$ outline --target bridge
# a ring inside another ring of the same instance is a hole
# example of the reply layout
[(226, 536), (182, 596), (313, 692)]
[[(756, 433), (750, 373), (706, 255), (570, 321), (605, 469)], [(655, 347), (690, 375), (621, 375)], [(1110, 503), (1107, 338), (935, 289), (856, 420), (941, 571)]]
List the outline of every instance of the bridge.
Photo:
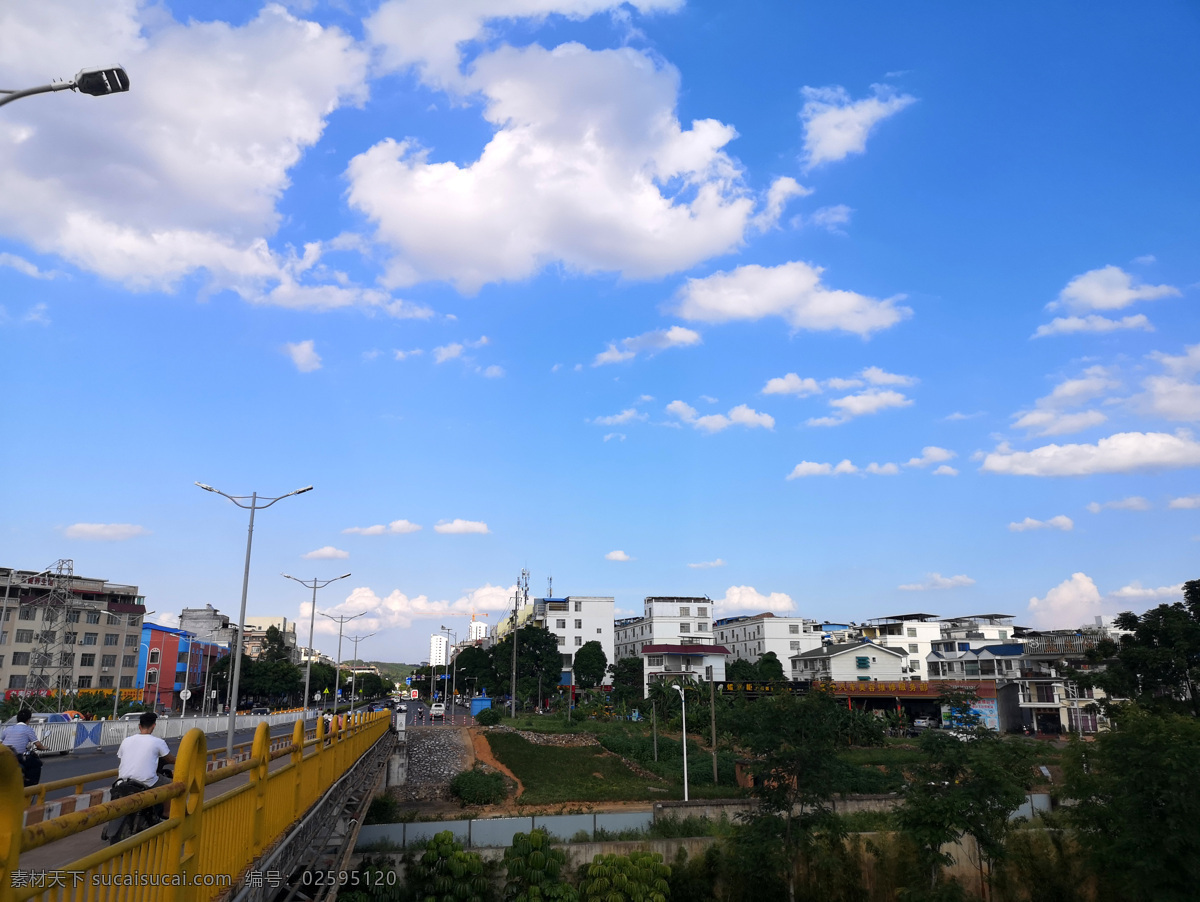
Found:
[[(56, 811), (46, 794), (117, 777), (115, 770), (90, 774), (25, 788), (19, 764), (10, 750), (0, 745), (0, 902), (87, 900), (110, 902), (157, 900), (262, 902), (287, 899), (319, 900), (337, 887), (307, 885), (304, 874), (340, 869), (349, 853), (351, 841), (396, 745), (390, 711), (355, 714), (327, 735), (321, 718), (308, 730), (302, 715), (295, 720), (291, 737), (271, 737), (270, 724), (260, 721), (248, 749), (230, 761), (210, 756), (204, 731), (193, 727), (179, 742), (173, 783), (117, 800), (108, 800), (27, 824), (31, 802), (49, 815)], [(169, 818), (112, 846), (80, 842), (87, 831), (152, 804), (169, 804)]]

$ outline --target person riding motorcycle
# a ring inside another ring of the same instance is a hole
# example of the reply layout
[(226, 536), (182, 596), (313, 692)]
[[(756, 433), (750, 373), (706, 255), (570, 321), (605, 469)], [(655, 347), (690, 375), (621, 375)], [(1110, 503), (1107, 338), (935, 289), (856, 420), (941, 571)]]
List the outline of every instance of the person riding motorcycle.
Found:
[(45, 750), (45, 746), (39, 741), (36, 733), (29, 724), (33, 713), (28, 709), (21, 709), (16, 716), (16, 723), (5, 728), (0, 735), (0, 743), (9, 747), (14, 753), (22, 769), (24, 786), (31, 786), (40, 782), (42, 763), (40, 758), (34, 750)]
[[(120, 760), (118, 779), (114, 785), (114, 793), (120, 784), (125, 786), (127, 795), (131, 791), (141, 791), (170, 782), (171, 776), (159, 773), (160, 765), (173, 763), (175, 759), (165, 741), (153, 735), (157, 718), (155, 712), (144, 712), (139, 719), (139, 732), (124, 739), (118, 749), (117, 755)], [(141, 784), (137, 787), (128, 786), (129, 783)], [(164, 804), (162, 818), (167, 816)]]

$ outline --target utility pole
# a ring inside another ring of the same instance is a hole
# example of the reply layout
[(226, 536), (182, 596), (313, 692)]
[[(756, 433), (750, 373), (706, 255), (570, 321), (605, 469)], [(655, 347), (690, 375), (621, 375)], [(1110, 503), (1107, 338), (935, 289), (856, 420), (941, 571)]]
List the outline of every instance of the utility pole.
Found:
[(344, 615), (335, 616), (321, 612), (323, 615), (339, 624), (338, 647), (335, 682), (334, 688), (333, 709), (332, 713), (336, 713), (338, 693), (340, 692), (341, 648), (344, 624), (349, 621), (358, 617), (363, 616), (366, 612), (348, 616)]
[(713, 778), (714, 786), (718, 783), (717, 742), (716, 721), (715, 694), (715, 681), (713, 678), (713, 668), (710, 664), (706, 669), (710, 687), (711, 738), (712, 748)]
[(512, 625), (512, 636), (513, 640), (512, 647), (510, 683), (511, 701), (511, 717), (515, 719), (516, 715), (517, 681), (517, 660), (518, 622), (518, 608), (520, 597), (520, 589), (518, 583), (518, 589), (514, 596), (513, 618)]
[(308, 588), (312, 588), (313, 594), (310, 616), (310, 628), (305, 679), (303, 706), (307, 716), (308, 706), (310, 702), (310, 690), (314, 635), (317, 590), (326, 586), (335, 581), (349, 577), (352, 574), (348, 573), (341, 576), (326, 580), (322, 580), (315, 578), (309, 581), (300, 580), (287, 574), (280, 574)]
[[(354, 660), (358, 661), (357, 646), (359, 642), (368, 638), (373, 637), (377, 633), (374, 633), (363, 636), (346, 637), (354, 642)], [(354, 713), (355, 700), (356, 670), (352, 668), (351, 705), (350, 714)]]

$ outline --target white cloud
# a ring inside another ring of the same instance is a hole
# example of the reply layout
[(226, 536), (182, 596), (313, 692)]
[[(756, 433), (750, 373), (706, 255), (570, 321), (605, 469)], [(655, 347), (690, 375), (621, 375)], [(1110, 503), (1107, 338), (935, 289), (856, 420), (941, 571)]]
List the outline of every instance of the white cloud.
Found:
[(423, 349), (401, 350), (397, 349), (393, 351), (395, 360), (399, 361), (403, 361), (410, 357), (423, 355), (424, 353)]
[(315, 349), (313, 339), (300, 342), (285, 344), (284, 350), (291, 358), (293, 363), (300, 372), (312, 372), (322, 367), (322, 359)]
[(1200, 371), (1200, 343), (1185, 346), (1185, 353), (1177, 356), (1168, 355), (1161, 352), (1152, 353), (1150, 357), (1161, 364), (1168, 373), (1181, 378), (1194, 375)]
[(618, 425), (647, 419), (647, 415), (638, 411), (636, 408), (628, 408), (617, 414), (606, 416), (593, 418), (592, 422), (596, 424), (605, 425)]
[(179, 627), (179, 615), (172, 612), (162, 611), (148, 617), (148, 622), (174, 629)]
[(1111, 593), (1109, 597), (1115, 600), (1130, 601), (1136, 601), (1151, 605), (1165, 601), (1182, 600), (1183, 584), (1155, 588), (1143, 587), (1137, 580)]
[(865, 472), (875, 475), (897, 475), (900, 471), (898, 466), (894, 463), (885, 463), (881, 465), (872, 461), (865, 469)]
[(976, 581), (972, 578), (964, 574), (947, 577), (935, 572), (927, 574), (926, 580), (922, 582), (902, 585), (897, 588), (906, 591), (922, 591), (948, 589), (974, 585)]
[(775, 423), (774, 418), (767, 414), (758, 412), (744, 404), (732, 408), (727, 415), (717, 414), (699, 416), (697, 410), (681, 400), (676, 400), (666, 406), (666, 411), (697, 429), (711, 433), (719, 432), (733, 425), (740, 425), (750, 428), (762, 428), (773, 430)]
[(691, 346), (700, 343), (701, 337), (698, 332), (679, 326), (673, 326), (668, 329), (651, 331), (638, 336), (622, 339), (619, 350), (616, 343), (610, 343), (605, 351), (597, 354), (591, 366), (598, 366), (626, 361), (635, 357), (638, 352), (650, 354), (670, 348)]
[(1034, 620), (1035, 625), (1044, 628), (1068, 628), (1094, 621), (1095, 616), (1102, 615), (1104, 611), (1100, 593), (1092, 579), (1082, 572), (1078, 572), (1047, 592), (1044, 598), (1031, 597), (1027, 608)]
[(1093, 514), (1097, 514), (1106, 509), (1140, 511), (1150, 510), (1151, 505), (1144, 497), (1136, 496), (1131, 496), (1120, 500), (1106, 502), (1102, 503), (1092, 502), (1087, 505), (1086, 509)]
[(850, 378), (834, 377), (825, 380), (825, 387), (837, 390), (844, 390), (863, 387), (864, 383), (861, 378)]
[(308, 560), (324, 560), (345, 559), (349, 557), (349, 552), (338, 549), (332, 546), (324, 546), (320, 548), (306, 553), (302, 557)]
[(738, 612), (747, 611), (757, 613), (761, 612), (784, 613), (793, 611), (795, 607), (793, 600), (788, 595), (778, 592), (773, 592), (768, 595), (761, 594), (753, 586), (732, 586), (727, 589), (723, 598), (714, 600), (715, 609), (725, 612)]
[(878, 367), (873, 366), (865, 369), (860, 373), (861, 377), (873, 385), (888, 385), (911, 386), (916, 384), (919, 380), (911, 376), (889, 373)]
[(1055, 335), (1086, 333), (1104, 333), (1122, 330), (1133, 330), (1154, 331), (1154, 327), (1144, 314), (1131, 315), (1117, 320), (1093, 314), (1084, 317), (1074, 316), (1054, 318), (1050, 323), (1039, 326), (1032, 337), (1037, 338)]
[(932, 475), (956, 476), (959, 475), (959, 471), (954, 467), (947, 465), (941, 465), (933, 471)]
[(943, 418), (947, 421), (955, 422), (976, 418), (982, 415), (982, 412), (978, 412), (970, 414), (966, 414), (956, 411)]
[(955, 452), (936, 446), (925, 446), (920, 457), (913, 457), (903, 466), (921, 468), (951, 460), (956, 456)]
[(693, 569), (711, 569), (726, 566), (726, 562), (722, 558), (718, 558), (712, 561), (695, 563), (690, 563), (686, 566)]
[(490, 532), (486, 523), (481, 521), (472, 521), (456, 518), (452, 520), (441, 520), (433, 527), (436, 532), (442, 534), (486, 534)]
[(354, 534), (368, 536), (382, 535), (386, 533), (397, 534), (406, 534), (420, 531), (423, 527), (404, 519), (398, 519), (385, 526), (381, 524), (368, 527), (353, 527), (342, 530), (343, 534)]
[(486, 378), (500, 378), (505, 375), (505, 371), (500, 365), (490, 365), (482, 370), (482, 375)]
[(464, 345), (460, 343), (452, 343), (432, 349), (435, 363), (440, 364), (452, 359), (460, 358), (464, 349)]
[(1192, 422), (1200, 421), (1200, 385), (1193, 379), (1200, 370), (1200, 343), (1186, 347), (1183, 355), (1173, 356), (1158, 352), (1151, 354), (1151, 358), (1163, 366), (1166, 374), (1149, 377), (1142, 382), (1145, 392), (1134, 399), (1148, 412), (1173, 421)]
[(1185, 496), (1171, 499), (1168, 506), (1171, 509), (1200, 509), (1200, 495), (1194, 495), (1192, 496)]
[(890, 328), (911, 315), (912, 309), (895, 304), (899, 298), (878, 300), (849, 291), (826, 288), (821, 282), (822, 269), (799, 260), (772, 267), (751, 264), (739, 267), (730, 272), (721, 271), (707, 277), (689, 279), (677, 294), (676, 312), (686, 320), (716, 323), (744, 320), (756, 320), (771, 316), (781, 317), (795, 330), (824, 331), (846, 331), (866, 337), (879, 330)]
[(40, 279), (53, 279), (57, 274), (53, 272), (44, 272), (31, 262), (17, 255), (5, 252), (0, 252), (0, 267), (6, 267), (11, 268), (31, 278)]
[(859, 416), (874, 414), (886, 409), (911, 406), (914, 402), (898, 391), (869, 388), (861, 392), (829, 401), (829, 405), (835, 409), (835, 415), (821, 418), (812, 418), (806, 421), (809, 426), (830, 426), (839, 425)]
[(48, 315), (48, 304), (40, 302), (33, 305), (22, 318), (22, 322), (48, 326), (51, 322)]
[[(459, 4), (386, 4), (368, 21), (368, 34), (382, 46), (385, 66), (417, 65), (428, 84), (451, 92), (451, 103), (477, 98), (492, 135), (475, 160), (462, 163), (439, 159), (412, 140), (385, 139), (353, 159), (348, 168), (350, 204), (375, 224), (377, 240), (393, 249), (387, 280), (396, 285), (443, 279), (471, 294), (489, 282), (523, 279), (556, 262), (575, 272), (617, 272), (629, 278), (658, 278), (739, 247), (748, 229), (766, 227), (793, 187), (786, 181), (767, 193), (763, 214), (743, 183), (741, 166), (723, 150), (737, 135), (732, 127), (712, 119), (694, 120), (686, 130), (676, 115), (680, 77), (677, 70), (656, 56), (629, 46), (595, 51), (573, 41), (549, 49), (542, 46), (486, 46), (463, 72), (450, 34), (481, 35), (481, 23), (492, 16), (504, 17), (504, 4), (459, 14)], [(513, 17), (524, 18), (564, 9), (583, 16), (618, 4), (524, 3), (509, 5)], [(421, 21), (414, 32), (399, 24), (415, 17)], [(434, 53), (417, 39), (442, 48)]]
[(1033, 435), (1058, 435), (1074, 433), (1107, 422), (1107, 416), (1095, 409), (1078, 412), (1066, 412), (1071, 408), (1096, 398), (1113, 389), (1120, 388), (1120, 382), (1103, 366), (1091, 366), (1081, 376), (1065, 380), (1055, 386), (1051, 393), (1037, 400), (1033, 409), (1014, 414), (1014, 427), (1025, 429)]
[(856, 101), (851, 100), (849, 93), (841, 86), (817, 87), (805, 86), (802, 91), (806, 101), (800, 115), (805, 128), (804, 144), (806, 166), (812, 167), (825, 162), (838, 161), (853, 153), (858, 154), (865, 152), (867, 137), (877, 124), (915, 102), (917, 98), (897, 93), (887, 85), (872, 85), (872, 96)]
[(1072, 519), (1064, 515), (1058, 515), (1043, 521), (1028, 517), (1020, 522), (1011, 522), (1008, 527), (1009, 531), (1018, 532), (1047, 529), (1054, 529), (1064, 531), (1073, 531), (1074, 523)]
[(603, 437), (603, 441), (607, 442), (614, 439), (621, 441), (625, 441), (627, 437), (624, 433), (608, 433)]
[(806, 461), (797, 464), (786, 479), (790, 480), (812, 476), (830, 476), (858, 474), (859, 470), (850, 460), (845, 459), (836, 465)]
[[(798, 184), (793, 178), (784, 176), (776, 179), (769, 188), (764, 208), (754, 219), (755, 225), (761, 230), (765, 230), (776, 225), (788, 201), (795, 197), (802, 197), (811, 194), (812, 190)], [(849, 208), (845, 208), (847, 212), (847, 220)]]
[(1134, 258), (1133, 262), (1140, 265), (1150, 265), (1157, 262), (1156, 257), (1152, 254), (1146, 254)]
[[(353, 622), (361, 629), (367, 631), (410, 628), (416, 620), (440, 619), (450, 616), (468, 616), (473, 612), (499, 612), (511, 609), (516, 586), (504, 587), (487, 584), (468, 591), (455, 601), (431, 600), (424, 594), (412, 597), (396, 589), (383, 599), (368, 587), (355, 588), (342, 603), (322, 610), (334, 615), (365, 614)], [(336, 637), (339, 628), (335, 622), (326, 618), (317, 618), (316, 627), (318, 632)], [(309, 617), (311, 602), (300, 604), (300, 619)]]
[(852, 208), (844, 204), (839, 204), (820, 208), (801, 221), (835, 234), (845, 234), (841, 227), (849, 223), (853, 212)]
[(795, 373), (788, 373), (784, 376), (769, 379), (762, 390), (762, 394), (789, 394), (803, 397), (808, 395), (820, 393), (822, 390), (818, 382), (812, 378), (801, 378)]
[(1036, 476), (1076, 476), (1103, 473), (1120, 473), (1148, 469), (1169, 469), (1200, 466), (1200, 444), (1184, 431), (1178, 434), (1127, 432), (1112, 435), (1094, 444), (1047, 445), (1030, 451), (1012, 451), (1005, 443), (985, 456), (980, 470), (1001, 474)]
[(605, 559), (610, 561), (623, 562), (633, 561), (632, 557), (622, 550), (614, 550), (605, 554)]
[(338, 283), (338, 274), (319, 264), (323, 246), (315, 242), (299, 253), (272, 250), (267, 243), (282, 219), (277, 205), (303, 152), (320, 140), (328, 115), (340, 107), (365, 100), (368, 53), (348, 33), (296, 17), (279, 4), (268, 4), (240, 25), (201, 20), (175, 21), (163, 7), (126, 1), (79, 9), (65, 0), (47, 0), (28, 8), (0, 7), (0, 82), (22, 83), (24, 72), (74, 72), (95, 45), (134, 72), (134, 90), (106, 102), (15, 105), (6, 109), (5, 120), (23, 140), (0, 142), (0, 232), (133, 289), (169, 290), (197, 271), (206, 273), (210, 290), (231, 289), (250, 302), (311, 309), (364, 305), (397, 315), (427, 315), (427, 311), (392, 299), (385, 291)]
[(1136, 283), (1135, 277), (1115, 266), (1109, 265), (1074, 277), (1061, 292), (1057, 300), (1050, 305), (1050, 309), (1062, 308), (1077, 312), (1118, 310), (1140, 300), (1151, 300), (1169, 296), (1179, 296), (1181, 291), (1170, 285), (1155, 286)]
[(149, 535), (149, 531), (140, 525), (130, 524), (77, 523), (66, 527), (63, 532), (67, 538), (91, 541), (123, 541), (145, 535)]

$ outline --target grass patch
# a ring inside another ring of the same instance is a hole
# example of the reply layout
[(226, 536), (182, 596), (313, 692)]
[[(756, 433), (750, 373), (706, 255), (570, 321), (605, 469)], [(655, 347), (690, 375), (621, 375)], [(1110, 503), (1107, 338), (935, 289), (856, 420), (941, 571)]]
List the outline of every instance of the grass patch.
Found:
[(898, 829), (893, 812), (889, 811), (856, 811), (838, 816), (847, 833), (891, 832)]
[(507, 789), (503, 777), (497, 773), (489, 773), (479, 769), (461, 772), (454, 777), (450, 784), (451, 792), (465, 804), (478, 805), (498, 804), (507, 797)]
[(617, 758), (594, 746), (574, 747), (541, 746), (532, 744), (516, 734), (492, 732), (487, 737), (494, 755), (522, 781), (526, 790), (518, 801), (529, 804), (548, 804), (578, 801), (627, 801), (677, 797), (681, 792), (655, 793), (648, 790), (650, 782), (632, 772)]

